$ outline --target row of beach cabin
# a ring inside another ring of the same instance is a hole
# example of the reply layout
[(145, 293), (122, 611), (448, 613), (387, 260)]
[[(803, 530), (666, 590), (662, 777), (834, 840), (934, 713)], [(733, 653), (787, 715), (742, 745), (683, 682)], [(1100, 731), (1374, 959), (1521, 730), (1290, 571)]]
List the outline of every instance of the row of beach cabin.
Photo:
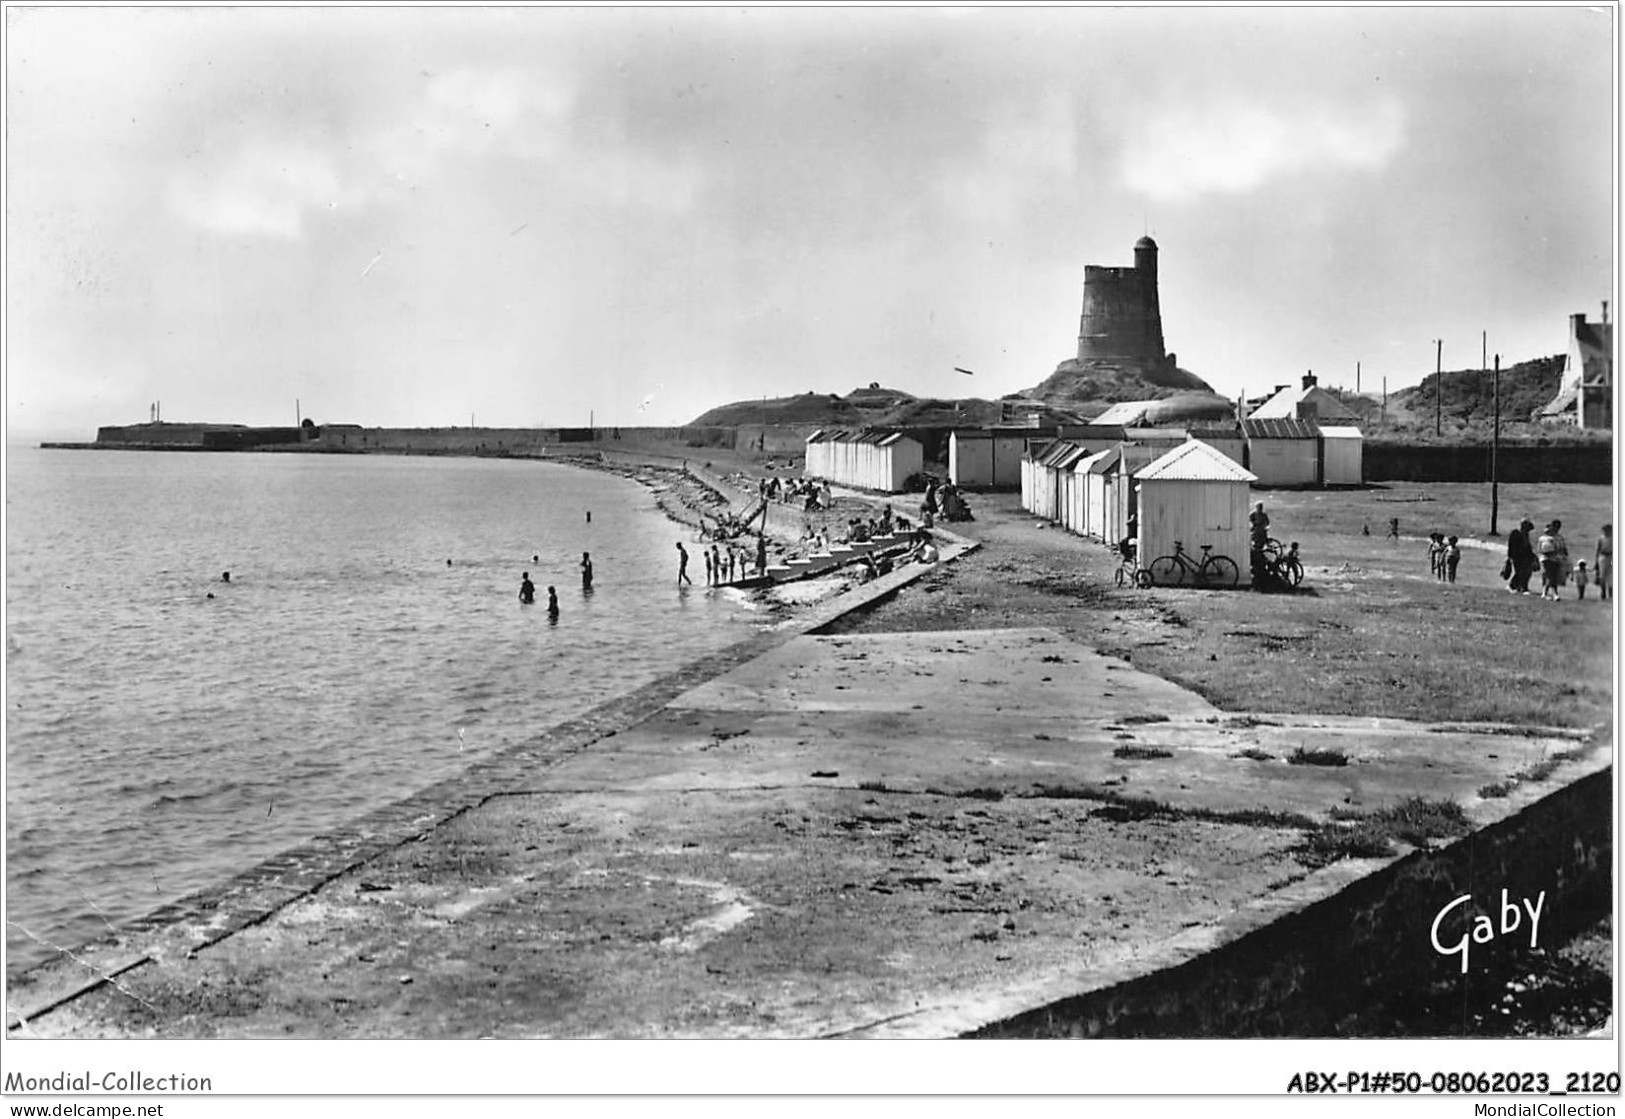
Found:
[(1173, 552), (1177, 540), (1196, 561), (1204, 544), (1236, 561), (1245, 575), (1248, 568), (1250, 490), (1258, 477), (1204, 440), (1190, 439), (1177, 443), (1121, 443), (1097, 451), (1063, 438), (1031, 450), (1022, 463), (1022, 509), (1114, 547), (1130, 537), (1137, 538), (1140, 563)]
[[(1263, 487), (1357, 486), (1363, 483), (1363, 435), (1357, 427), (1321, 424), (1312, 419), (1251, 419), (1227, 426), (1180, 428), (1126, 428), (1115, 425), (1075, 425), (1041, 431), (1016, 426), (952, 432), (948, 448), (949, 479), (959, 486), (973, 488), (1026, 488), (1029, 450), (1058, 437), (1090, 454), (1116, 446), (1135, 446), (1131, 459), (1154, 447), (1158, 454), (1191, 438), (1206, 443), (1252, 474)], [(820, 429), (806, 439), (805, 474), (839, 484), (888, 493), (904, 492), (910, 478), (924, 471), (923, 444), (902, 432), (880, 429)], [(1148, 464), (1149, 458), (1129, 469)]]
[(867, 430), (820, 429), (806, 439), (804, 474), (834, 483), (889, 493), (904, 492), (910, 477), (920, 474), (924, 469), (923, 447), (920, 442), (899, 432), (875, 429)]
[(1032, 430), (996, 428), (952, 433), (949, 444), (949, 477), (957, 486), (1011, 488), (1022, 481), (1028, 449), (1058, 437), (1093, 452), (1124, 442), (1167, 449), (1192, 437), (1208, 444), (1254, 475), (1260, 487), (1357, 486), (1363, 484), (1363, 435), (1357, 427), (1320, 424), (1312, 419), (1251, 419), (1227, 426), (1179, 428), (1126, 428), (1110, 425), (1063, 426), (1042, 437)]

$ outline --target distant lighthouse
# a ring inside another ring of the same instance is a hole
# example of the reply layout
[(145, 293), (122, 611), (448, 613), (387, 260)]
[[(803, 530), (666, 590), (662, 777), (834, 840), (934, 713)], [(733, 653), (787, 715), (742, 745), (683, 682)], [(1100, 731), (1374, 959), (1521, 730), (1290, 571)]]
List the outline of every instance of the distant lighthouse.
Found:
[(1170, 363), (1165, 351), (1158, 292), (1157, 263), (1158, 245), (1147, 235), (1134, 245), (1135, 266), (1129, 267), (1086, 265), (1077, 357), (1079, 361), (1113, 361), (1160, 366)]

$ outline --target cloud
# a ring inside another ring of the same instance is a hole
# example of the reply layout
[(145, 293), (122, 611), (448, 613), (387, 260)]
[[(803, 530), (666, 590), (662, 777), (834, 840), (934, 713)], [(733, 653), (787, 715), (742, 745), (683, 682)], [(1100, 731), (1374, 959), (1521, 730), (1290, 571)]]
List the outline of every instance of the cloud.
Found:
[(1026, 105), (985, 129), (978, 158), (968, 160), (957, 157), (936, 179), (936, 193), (950, 211), (965, 219), (1010, 222), (1022, 217), (1034, 193), (1057, 181), (1069, 181), (1077, 171), (1076, 118), (1071, 104), (1062, 96), (1052, 94), (1040, 105)]
[(459, 68), (431, 76), (411, 125), (415, 137), (433, 147), (469, 153), (493, 152), (527, 158), (545, 158), (556, 154), (575, 101), (575, 88), (557, 72), (505, 69), (492, 70)]
[(206, 229), (231, 235), (259, 235), (291, 239), (301, 238), (306, 215), (313, 210), (356, 205), (366, 196), (363, 190), (347, 181), (325, 155), (302, 144), (255, 141), (245, 144), (219, 165), (179, 171), (170, 182), (169, 200), (172, 209), (183, 218)]
[(1125, 142), (1121, 158), (1124, 184), (1161, 201), (1187, 201), (1206, 194), (1245, 194), (1284, 176), (1312, 170), (1375, 170), (1384, 167), (1404, 143), (1405, 114), (1396, 99), (1386, 98), (1357, 108), (1314, 104), (1280, 107), (1231, 100), (1155, 113)]

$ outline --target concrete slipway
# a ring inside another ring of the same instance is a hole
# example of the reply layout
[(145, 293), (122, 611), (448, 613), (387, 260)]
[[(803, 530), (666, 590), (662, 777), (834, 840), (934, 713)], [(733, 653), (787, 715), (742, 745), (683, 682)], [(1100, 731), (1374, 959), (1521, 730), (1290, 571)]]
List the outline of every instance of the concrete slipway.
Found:
[[(1176, 1035), (1330, 1034), (1363, 985), (1438, 981), (1458, 969), (1427, 942), (1435, 911), (1464, 891), (1488, 912), (1505, 885), (1517, 896), (1546, 889), (1546, 936), (1609, 890), (1609, 748), (1564, 738), (1376, 720), (1223, 714), (1183, 689), (1042, 628), (855, 637), (809, 633), (849, 603), (833, 606), (552, 733), (535, 745), (321, 840), (23, 977), (8, 993), (11, 1037), (945, 1037), (974, 1031), (1118, 1033), (1158, 1020)], [(1478, 830), (1441, 850), (1307, 868), (1292, 854), (1304, 833), (1277, 813), (1317, 818), (1391, 804), (1417, 792), (1461, 803)], [(1341, 750), (1347, 766), (1288, 765), (1298, 747)], [(1563, 760), (1545, 781), (1515, 778), (1553, 757)], [(1510, 796), (1481, 801), (1477, 789), (1511, 780)], [(860, 593), (884, 594), (905, 572)]]

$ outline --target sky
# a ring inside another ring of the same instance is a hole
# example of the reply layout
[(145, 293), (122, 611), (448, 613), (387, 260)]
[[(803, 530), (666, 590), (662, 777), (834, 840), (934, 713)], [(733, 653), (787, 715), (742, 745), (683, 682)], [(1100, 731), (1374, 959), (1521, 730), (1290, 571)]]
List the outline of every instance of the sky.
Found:
[(1505, 365), (1566, 350), (1569, 314), (1598, 318), (1615, 282), (1615, 7), (1223, 7), (6, 8), (5, 392), (8, 435), (90, 439), (100, 424), (145, 422), (155, 401), (167, 421), (448, 426), (678, 425), (722, 403), (881, 384), (924, 396), (993, 398), (1035, 386), (1075, 352), (1084, 265), (1132, 265), (1134, 241), (1148, 232), (1158, 241), (1165, 342), (1181, 364), (1227, 395), (1262, 392), (1312, 369), (1326, 385), (1396, 390), (1432, 372), (1439, 339), (1445, 369), (1479, 366), (1482, 332)]

